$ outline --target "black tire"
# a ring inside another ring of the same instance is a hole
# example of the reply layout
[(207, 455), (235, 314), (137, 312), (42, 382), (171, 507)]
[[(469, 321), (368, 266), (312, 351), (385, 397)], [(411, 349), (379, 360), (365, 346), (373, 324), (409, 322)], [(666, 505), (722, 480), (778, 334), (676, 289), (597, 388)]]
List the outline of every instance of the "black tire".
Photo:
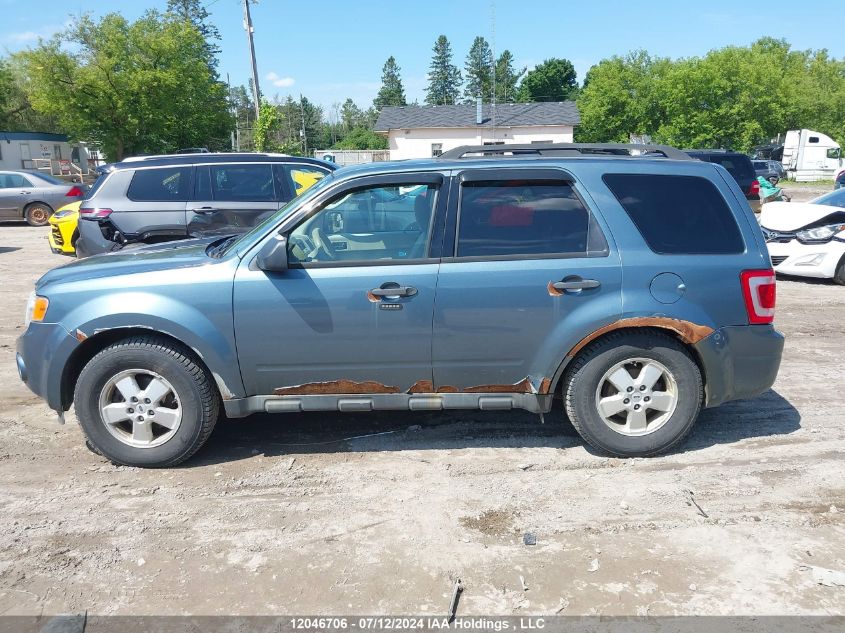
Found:
[(53, 213), (53, 209), (48, 205), (44, 203), (30, 203), (24, 210), (24, 218), (29, 225), (34, 227), (38, 227), (47, 225), (51, 216)]
[[(122, 465), (144, 467), (167, 467), (176, 465), (191, 457), (209, 438), (217, 421), (220, 407), (219, 396), (207, 372), (185, 351), (166, 340), (153, 336), (136, 336), (112, 344), (93, 357), (83, 369), (77, 382), (74, 395), (75, 410), (84, 434), (94, 449), (113, 462)], [(180, 401), (182, 418), (173, 435), (161, 445), (141, 448), (128, 445), (109, 432), (100, 412), (99, 398), (106, 384), (116, 375), (131, 368), (154, 372), (169, 382)]]
[[(685, 347), (671, 336), (652, 330), (630, 331), (612, 333), (585, 348), (571, 363), (565, 374), (563, 388), (567, 415), (575, 428), (584, 440), (595, 448), (620, 457), (651, 456), (668, 451), (682, 443), (691, 431), (700, 410), (703, 399), (703, 383), (699, 368)], [(653, 431), (642, 435), (626, 435), (610, 427), (598, 412), (597, 393), (604, 374), (619, 363), (636, 358), (653, 360), (663, 365), (671, 374), (677, 388), (677, 400), (674, 410), (665, 422)]]
[(840, 260), (835, 271), (833, 279), (834, 283), (841, 285), (845, 285), (845, 255)]

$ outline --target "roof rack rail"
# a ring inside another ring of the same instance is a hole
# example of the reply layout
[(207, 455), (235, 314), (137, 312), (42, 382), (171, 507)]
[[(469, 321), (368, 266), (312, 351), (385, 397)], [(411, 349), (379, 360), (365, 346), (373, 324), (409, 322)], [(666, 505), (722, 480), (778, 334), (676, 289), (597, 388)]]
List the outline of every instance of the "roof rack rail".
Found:
[(439, 159), (458, 159), (477, 156), (507, 158), (529, 156), (549, 156), (553, 157), (594, 155), (609, 156), (623, 156), (628, 157), (640, 155), (652, 156), (659, 154), (668, 159), (683, 160), (693, 160), (688, 154), (671, 146), (655, 144), (593, 143), (535, 143), (533, 144), (513, 144), (461, 146), (442, 153)]

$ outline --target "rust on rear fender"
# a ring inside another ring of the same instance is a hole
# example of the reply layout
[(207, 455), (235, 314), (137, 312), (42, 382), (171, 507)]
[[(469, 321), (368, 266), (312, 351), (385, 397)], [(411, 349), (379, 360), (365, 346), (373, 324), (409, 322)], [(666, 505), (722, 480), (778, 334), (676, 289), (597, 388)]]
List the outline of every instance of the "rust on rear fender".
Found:
[(664, 317), (634, 317), (620, 320), (598, 329), (582, 339), (566, 356), (573, 357), (588, 344), (602, 335), (615, 330), (626, 328), (635, 328), (648, 327), (671, 330), (678, 334), (682, 341), (688, 344), (695, 344), (713, 333), (713, 328), (683, 320)]

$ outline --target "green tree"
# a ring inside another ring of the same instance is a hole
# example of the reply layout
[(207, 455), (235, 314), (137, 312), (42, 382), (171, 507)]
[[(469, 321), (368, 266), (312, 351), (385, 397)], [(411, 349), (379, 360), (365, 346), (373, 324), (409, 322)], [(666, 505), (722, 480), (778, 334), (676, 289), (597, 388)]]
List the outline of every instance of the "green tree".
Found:
[(61, 132), (55, 118), (35, 111), (32, 106), (25, 89), (26, 83), (26, 77), (22, 72), (20, 60), (15, 56), (8, 59), (0, 59), (0, 129), (10, 131), (28, 131)]
[(63, 33), (31, 50), (19, 54), (27, 77), (26, 91), (36, 111), (56, 118), (63, 129), (73, 137), (99, 143), (109, 160), (119, 160), (130, 154), (171, 152), (182, 147), (205, 146), (214, 149), (228, 147), (231, 118), (228, 109), (226, 86), (215, 79), (204, 37), (190, 24), (171, 15), (150, 11), (132, 23), (112, 12), (97, 22), (88, 15), (80, 17)]
[(478, 36), (474, 40), (466, 59), (464, 73), (466, 80), (464, 91), (465, 103), (472, 103), (480, 96), (486, 103), (492, 99), (492, 77), (494, 60), (491, 48), (485, 38)]
[(253, 136), (255, 149), (257, 152), (280, 151), (280, 145), (277, 141), (277, 134), (281, 127), (282, 117), (277, 106), (262, 99), (259, 110), (259, 114), (254, 124), (253, 131)]
[(456, 104), (459, 97), (462, 80), (461, 72), (452, 62), (452, 53), (451, 46), (445, 35), (440, 35), (436, 41), (433, 50), (433, 55), (428, 75), (429, 83), (426, 92), (425, 102), (430, 105)]
[(665, 105), (660, 89), (666, 83), (663, 79), (673, 63), (666, 59), (654, 59), (644, 51), (634, 51), (623, 57), (616, 56), (603, 60), (588, 71), (577, 101), (582, 122), (576, 129), (577, 140), (587, 142), (628, 142), (631, 134), (642, 135), (653, 135), (665, 117), (664, 109)]
[(348, 134), (353, 128), (364, 125), (364, 114), (361, 109), (357, 106), (351, 98), (347, 98), (341, 106), (340, 117), (342, 129), (344, 134)]
[(356, 127), (341, 141), (334, 146), (338, 149), (361, 150), (366, 150), (371, 149), (375, 150), (388, 148), (388, 143), (385, 137), (363, 127)]
[(573, 99), (576, 95), (578, 90), (575, 68), (568, 59), (560, 58), (552, 58), (545, 61), (525, 74), (520, 85), (517, 97), (520, 102), (557, 102)]
[(495, 87), (496, 101), (499, 103), (514, 103), (517, 99), (517, 85), (520, 79), (526, 72), (525, 68), (518, 71), (514, 70), (513, 63), (514, 59), (512, 53), (508, 50), (504, 50), (496, 62), (495, 69)]
[(383, 68), (382, 79), (382, 85), (374, 101), (374, 107), (378, 110), (386, 106), (402, 106), (406, 105), (406, 99), (403, 86), (400, 75), (400, 69), (394, 57), (390, 56), (387, 60)]
[(219, 31), (212, 21), (210, 23), (210, 14), (199, 0), (168, 0), (166, 10), (184, 20), (188, 21), (202, 35), (206, 42), (206, 48), (216, 67), (216, 57), (220, 52), (220, 47), (215, 43), (221, 40)]

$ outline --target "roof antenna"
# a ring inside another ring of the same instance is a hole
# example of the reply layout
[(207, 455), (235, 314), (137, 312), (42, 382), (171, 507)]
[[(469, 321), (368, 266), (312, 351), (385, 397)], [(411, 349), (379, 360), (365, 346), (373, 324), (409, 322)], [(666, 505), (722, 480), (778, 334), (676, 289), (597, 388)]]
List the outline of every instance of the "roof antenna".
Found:
[(496, 18), (495, 11), (495, 0), (491, 0), (490, 9), (491, 7), (491, 37), (492, 59), (492, 81), (491, 110), (491, 118), (493, 141), (496, 141), (496, 103), (497, 99), (496, 80), (496, 68), (497, 64), (496, 51), (496, 39), (495, 22)]

